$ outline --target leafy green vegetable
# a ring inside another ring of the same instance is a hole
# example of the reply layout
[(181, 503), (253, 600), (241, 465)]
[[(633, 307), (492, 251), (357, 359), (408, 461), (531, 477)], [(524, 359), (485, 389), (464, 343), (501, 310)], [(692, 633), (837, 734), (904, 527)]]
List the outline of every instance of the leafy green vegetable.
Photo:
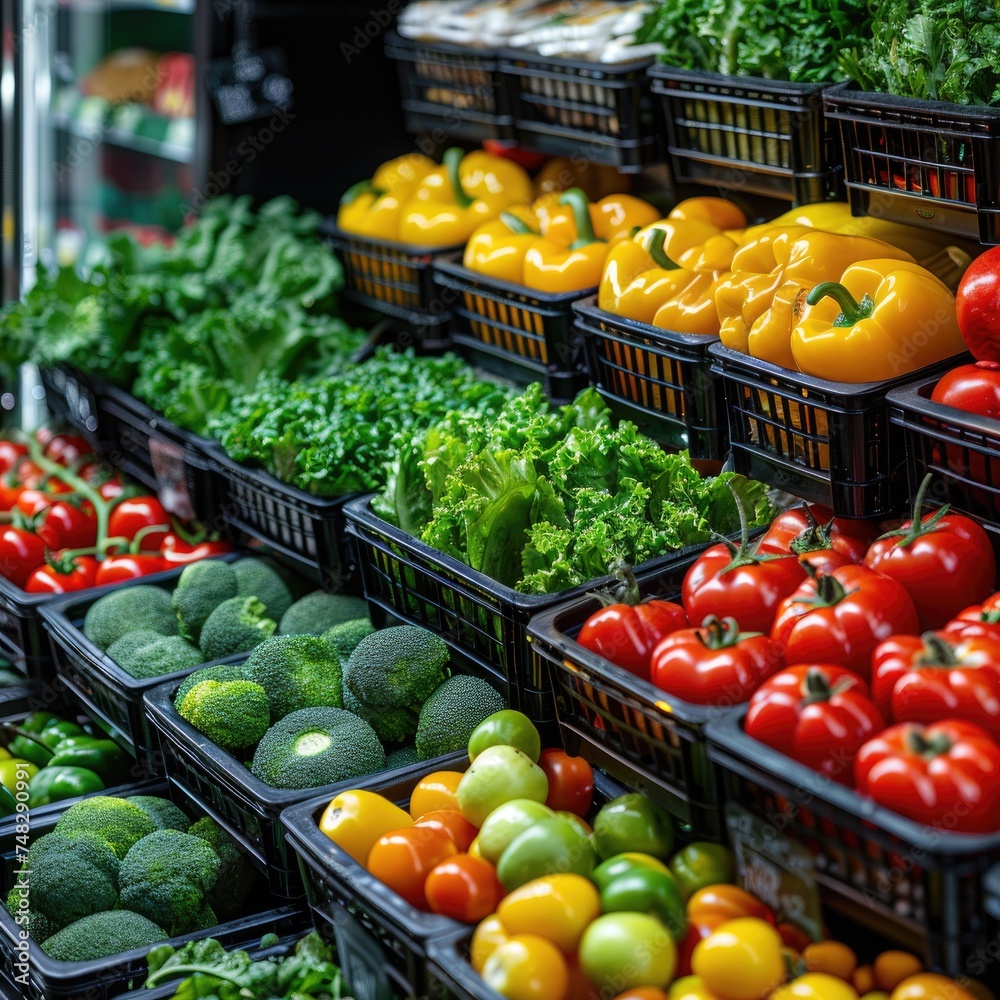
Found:
[(663, 0), (649, 12), (637, 36), (637, 43), (658, 42), (665, 48), (659, 59), (675, 67), (806, 83), (825, 82), (844, 78), (838, 60), (843, 50), (871, 43), (865, 0), (776, 0), (766, 4), (740, 0)]
[(872, 0), (872, 36), (842, 56), (842, 64), (848, 75), (866, 90), (932, 100), (964, 104), (1000, 104), (1000, 9), (994, 0)]
[(491, 420), (466, 414), (459, 423), (454, 414), (394, 448), (397, 456), (385, 489), (373, 506), (379, 516), (419, 536), (423, 541), (505, 585), (529, 593), (554, 593), (606, 575), (610, 565), (620, 559), (633, 564), (739, 529), (739, 514), (729, 484), (736, 490), (752, 524), (764, 523), (772, 514), (766, 486), (731, 474), (703, 480), (684, 454), (668, 454), (626, 421), (614, 427), (610, 412), (594, 389), (585, 390), (569, 407), (552, 408), (537, 383), (512, 400)]

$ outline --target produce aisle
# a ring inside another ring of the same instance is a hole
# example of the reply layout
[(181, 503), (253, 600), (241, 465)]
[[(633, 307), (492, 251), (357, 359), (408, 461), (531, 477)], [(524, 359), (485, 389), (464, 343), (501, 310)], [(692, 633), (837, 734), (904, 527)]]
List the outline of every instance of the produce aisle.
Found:
[(0, 995), (45, 1000), (195, 1000), (995, 1000), (1000, 992), (1000, 585), (1000, 23), (991, 4), (815, 0), (768, 11), (732, 2), (426, 0), (373, 13), (365, 44), (342, 38), (338, 82), (348, 85), (354, 58), (397, 72), (408, 139), (382, 164), (354, 152), (355, 179), (329, 218), (288, 198), (205, 197), (177, 234), (152, 240), (128, 230), (96, 236), (72, 264), (38, 268), (35, 284), (0, 312), (0, 839)]

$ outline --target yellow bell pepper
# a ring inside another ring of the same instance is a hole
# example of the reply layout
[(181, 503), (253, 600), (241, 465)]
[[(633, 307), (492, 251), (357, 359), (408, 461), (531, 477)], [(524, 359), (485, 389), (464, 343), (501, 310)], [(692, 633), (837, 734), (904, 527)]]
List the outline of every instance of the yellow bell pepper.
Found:
[(568, 246), (575, 242), (581, 235), (578, 201), (586, 206), (589, 217), (589, 225), (597, 239), (610, 243), (623, 239), (631, 235), (635, 230), (649, 225), (659, 219), (659, 212), (645, 201), (628, 195), (617, 194), (606, 197), (596, 202), (590, 203), (582, 189), (571, 189), (558, 196), (554, 206), (541, 199), (536, 203), (540, 215), (545, 216), (542, 230), (546, 239), (553, 243)]
[(493, 219), (510, 206), (530, 202), (532, 195), (531, 181), (523, 169), (511, 161), (480, 151), (464, 154), (461, 149), (452, 148), (445, 151), (443, 165), (425, 176), (417, 188), (400, 221), (399, 238), (401, 242), (427, 246), (445, 246), (465, 243), (479, 225)]
[(909, 254), (879, 241), (861, 237), (849, 237), (799, 226), (767, 228), (753, 241), (739, 248), (732, 260), (732, 273), (716, 288), (715, 299), (722, 342), (727, 347), (784, 367), (795, 368), (790, 342), (792, 330), (800, 317), (805, 295), (817, 284), (837, 279), (851, 263), (870, 258), (885, 258), (915, 263)]
[(466, 245), (462, 264), (467, 268), (505, 282), (522, 284), (524, 280), (524, 259), (529, 248), (539, 240), (538, 218), (532, 210), (524, 206), (516, 206), (501, 213), (497, 220), (485, 223), (474, 232)]
[(399, 233), (399, 223), (405, 206), (413, 196), (420, 182), (437, 167), (433, 160), (419, 153), (414, 153), (391, 160), (381, 165), (370, 180), (361, 181), (347, 190), (341, 198), (337, 218), (337, 226), (344, 231), (377, 239), (397, 241)]
[(966, 348), (956, 321), (955, 299), (948, 288), (922, 266), (896, 259), (869, 259), (850, 265), (836, 281), (825, 281), (815, 286), (806, 298), (802, 318), (791, 334), (791, 353), (798, 368), (807, 374), (847, 383), (885, 380), (909, 373), (962, 352)]

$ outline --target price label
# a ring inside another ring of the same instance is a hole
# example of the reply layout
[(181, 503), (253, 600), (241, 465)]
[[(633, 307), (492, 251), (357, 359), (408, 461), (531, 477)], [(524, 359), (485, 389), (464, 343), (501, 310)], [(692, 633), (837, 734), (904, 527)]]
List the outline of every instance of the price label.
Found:
[(194, 507), (189, 492), (187, 482), (187, 467), (184, 447), (179, 444), (151, 436), (148, 441), (153, 470), (159, 487), (158, 492), (159, 498), (166, 511), (183, 520), (192, 521), (195, 515)]
[(731, 803), (726, 806), (726, 817), (733, 844), (739, 878), (742, 886), (769, 906), (784, 919), (794, 924), (815, 940), (822, 939), (822, 914), (819, 892), (815, 879), (815, 863), (812, 854), (800, 844), (781, 835), (772, 826), (736, 804)]

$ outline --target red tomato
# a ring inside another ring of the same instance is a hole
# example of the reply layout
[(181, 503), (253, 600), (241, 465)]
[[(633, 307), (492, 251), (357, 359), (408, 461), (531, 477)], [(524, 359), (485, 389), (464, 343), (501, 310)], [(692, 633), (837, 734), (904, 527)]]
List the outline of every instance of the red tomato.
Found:
[(794, 591), (806, 576), (805, 571), (795, 557), (759, 552), (758, 547), (749, 546), (745, 532), (743, 541), (738, 545), (727, 542), (712, 546), (701, 554), (685, 575), (682, 587), (682, 602), (690, 621), (702, 622), (710, 616), (735, 619), (744, 631), (769, 633), (780, 602)]
[(958, 832), (983, 833), (996, 831), (1000, 801), (1000, 746), (984, 729), (972, 723), (955, 720), (944, 720), (926, 727), (916, 723), (902, 723), (885, 730), (860, 748), (854, 763), (857, 790), (886, 808), (921, 823)]
[(870, 522), (858, 519), (837, 519), (829, 508), (819, 505), (804, 504), (779, 514), (760, 540), (758, 551), (802, 555), (822, 552), (833, 553), (855, 563), (862, 562), (877, 532)]
[(26, 445), (21, 444), (5, 439), (0, 439), (0, 475), (6, 474), (15, 468), (28, 451)]
[(926, 633), (922, 636), (896, 636), (877, 647), (872, 659), (872, 695), (884, 717), (899, 722), (918, 722), (928, 724), (942, 718), (961, 719), (979, 724), (1000, 739), (1000, 641), (981, 637), (953, 637), (940, 633)]
[(684, 937), (678, 944), (676, 977), (680, 978), (692, 975), (691, 959), (696, 946), (703, 940), (713, 934), (728, 918), (719, 916), (712, 916), (696, 921), (689, 919), (687, 929)]
[(110, 501), (121, 495), (124, 490), (124, 484), (121, 478), (109, 464), (102, 462), (90, 462), (83, 466), (79, 473), (80, 477), (97, 490), (103, 499)]
[(427, 903), (432, 912), (466, 923), (476, 923), (493, 913), (505, 893), (493, 866), (485, 860), (461, 853), (440, 863), (428, 874), (424, 887)]
[(34, 518), (42, 512), (56, 503), (57, 496), (38, 488), (22, 488), (17, 500), (17, 509), (27, 518)]
[(163, 531), (152, 531), (142, 534), (141, 547), (147, 551), (158, 550), (169, 532), (170, 518), (158, 499), (152, 496), (140, 496), (123, 500), (115, 506), (110, 515), (108, 532), (110, 536), (124, 538), (131, 542), (145, 529), (163, 525)]
[(479, 830), (474, 826), (457, 810), (435, 810), (427, 813), (419, 818), (413, 825), (435, 827), (447, 833), (451, 838), (460, 852), (467, 852)]
[(33, 570), (43, 564), (45, 556), (45, 545), (36, 535), (23, 529), (8, 526), (0, 528), (0, 574), (21, 588)]
[(688, 624), (684, 609), (679, 605), (671, 602), (654, 600), (638, 603), (638, 588), (634, 592), (635, 601), (613, 604), (596, 612), (587, 619), (580, 632), (577, 640), (581, 645), (618, 666), (644, 679), (649, 678), (651, 656), (660, 640)]
[(160, 551), (164, 564), (166, 568), (185, 565), (202, 559), (225, 554), (233, 550), (230, 542), (223, 540), (205, 540), (192, 544), (183, 540), (174, 532), (170, 532), (163, 540)]
[(97, 520), (92, 505), (86, 501), (76, 504), (60, 501), (48, 507), (41, 515), (36, 532), (50, 550), (93, 548), (97, 542)]
[(883, 727), (883, 721), (875, 705), (868, 696), (867, 686), (859, 676), (837, 665), (794, 665), (766, 681), (751, 698), (744, 725), (747, 734), (840, 783), (850, 785), (852, 776), (851, 766), (857, 749)]
[(15, 485), (9, 485), (2, 479), (0, 479), (0, 512), (12, 511), (17, 505), (17, 501), (23, 491), (22, 487)]
[(588, 813), (592, 805), (594, 785), (594, 777), (591, 765), (583, 757), (571, 756), (556, 748), (547, 748), (542, 751), (537, 763), (547, 777), (549, 789), (545, 804), (555, 811), (566, 811), (582, 817)]
[(918, 629), (917, 613), (907, 591), (894, 580), (861, 566), (851, 565), (806, 581), (780, 605), (770, 636), (789, 664), (821, 662), (843, 666), (865, 677), (869, 676), (871, 655), (878, 643), (893, 635), (915, 633)]
[(992, 545), (984, 529), (970, 517), (949, 513), (947, 507), (922, 516), (923, 500), (931, 479), (929, 474), (922, 484), (915, 501), (915, 516), (898, 531), (873, 543), (865, 561), (867, 566), (894, 578), (906, 588), (917, 609), (921, 630), (940, 628), (964, 608), (982, 600), (994, 591), (996, 584), (996, 565)]
[(727, 707), (745, 702), (764, 680), (782, 668), (784, 664), (780, 650), (767, 636), (754, 633), (742, 635), (735, 620), (730, 618), (720, 622), (717, 618), (708, 617), (701, 628), (680, 630), (663, 640), (652, 655), (651, 682), (676, 698), (694, 704)]
[(96, 559), (90, 556), (79, 556), (65, 562), (50, 563), (33, 570), (23, 588), (30, 593), (46, 593), (59, 594), (75, 592), (95, 586), (95, 578), (98, 571), (98, 564)]
[(1000, 249), (995, 247), (987, 250), (974, 260), (964, 274), (956, 293), (956, 313), (959, 328), (972, 354), (979, 360), (1000, 361)]
[(961, 636), (965, 638), (984, 637), (1000, 641), (1000, 594), (994, 594), (980, 605), (973, 605), (963, 610), (944, 626), (942, 631), (950, 637)]
[(107, 557), (100, 564), (96, 574), (96, 585), (101, 586), (139, 578), (160, 572), (167, 568), (159, 555), (145, 554), (124, 554)]
[(19, 484), (27, 488), (39, 489), (43, 488), (50, 493), (67, 493), (72, 491), (71, 487), (63, 481), (53, 477), (48, 477), (44, 470), (29, 459), (23, 459), (16, 467), (13, 474)]
[(960, 366), (948, 372), (938, 381), (931, 395), (931, 401), (966, 412), (995, 419), (1000, 418), (1000, 359), (976, 362), (978, 363)]
[(428, 875), (437, 865), (458, 853), (453, 840), (444, 830), (432, 827), (411, 827), (386, 833), (371, 847), (366, 866), (368, 871), (415, 908), (425, 910), (429, 909), (425, 891), (425, 883)]
[(83, 458), (93, 454), (93, 449), (82, 437), (65, 434), (54, 434), (44, 446), (44, 455), (50, 460), (67, 467), (71, 467), (75, 465)]

